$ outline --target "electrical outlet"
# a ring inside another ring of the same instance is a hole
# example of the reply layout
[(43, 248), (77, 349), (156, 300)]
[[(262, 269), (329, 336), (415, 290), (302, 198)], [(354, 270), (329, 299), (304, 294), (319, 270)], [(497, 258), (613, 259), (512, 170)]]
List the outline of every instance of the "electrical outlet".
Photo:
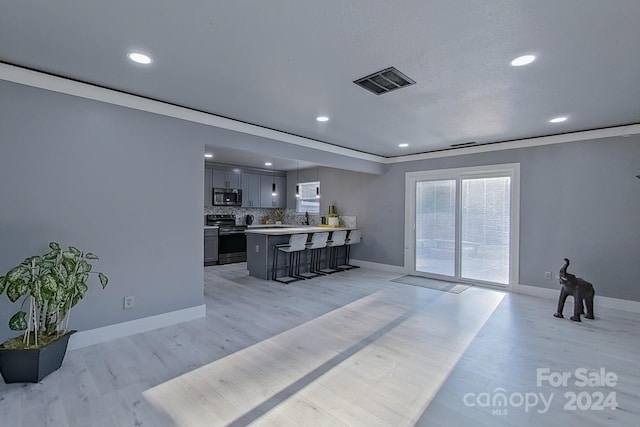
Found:
[(548, 271), (544, 273), (544, 276), (546, 280), (551, 280), (552, 278), (552, 273)]
[(255, 253), (259, 253), (259, 245), (255, 245)]
[(134, 297), (132, 296), (126, 296), (128, 297), (124, 297), (123, 305), (123, 309), (125, 309), (125, 310), (134, 308)]

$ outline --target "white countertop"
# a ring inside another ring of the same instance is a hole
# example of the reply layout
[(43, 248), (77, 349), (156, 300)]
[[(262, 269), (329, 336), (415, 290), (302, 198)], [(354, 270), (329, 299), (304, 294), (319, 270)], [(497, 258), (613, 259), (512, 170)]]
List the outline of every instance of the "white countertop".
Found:
[(296, 227), (263, 228), (253, 228), (247, 229), (245, 233), (269, 235), (277, 235), (275, 236), (285, 235), (307, 233), (312, 233), (327, 232), (345, 230), (352, 230), (352, 228), (344, 227), (329, 227), (307, 226), (294, 226)]
[(205, 225), (204, 228), (205, 229), (217, 229), (220, 227), (218, 226), (209, 226)]
[(252, 229), (257, 228), (284, 228), (299, 227), (299, 225), (287, 224), (251, 224), (253, 225), (248, 225), (248, 228)]

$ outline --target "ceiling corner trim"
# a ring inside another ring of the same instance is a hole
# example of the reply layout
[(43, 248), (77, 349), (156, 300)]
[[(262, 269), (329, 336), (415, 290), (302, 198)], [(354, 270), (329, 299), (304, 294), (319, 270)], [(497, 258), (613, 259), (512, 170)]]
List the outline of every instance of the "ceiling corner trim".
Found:
[(391, 164), (456, 156), (489, 152), (532, 147), (570, 142), (585, 141), (596, 139), (620, 136), (627, 136), (636, 134), (640, 134), (640, 124), (631, 124), (622, 126), (591, 130), (582, 131), (556, 135), (501, 142), (484, 145), (426, 153), (394, 157), (385, 159), (385, 164)]
[(147, 112), (251, 135), (275, 140), (344, 156), (383, 164), (388, 159), (384, 157), (358, 151), (279, 131), (243, 122), (158, 101), (65, 78), (0, 62), (0, 79), (11, 82), (87, 99)]

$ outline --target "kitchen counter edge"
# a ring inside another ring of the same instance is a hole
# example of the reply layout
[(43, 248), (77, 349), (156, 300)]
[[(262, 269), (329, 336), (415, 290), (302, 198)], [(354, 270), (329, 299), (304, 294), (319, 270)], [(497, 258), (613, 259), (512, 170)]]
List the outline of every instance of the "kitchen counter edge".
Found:
[(250, 228), (245, 231), (246, 234), (280, 235), (285, 235), (307, 233), (316, 233), (323, 232), (340, 231), (342, 230), (347, 231), (352, 230), (355, 228), (347, 227), (327, 227), (305, 226), (298, 226), (300, 227), (274, 228)]

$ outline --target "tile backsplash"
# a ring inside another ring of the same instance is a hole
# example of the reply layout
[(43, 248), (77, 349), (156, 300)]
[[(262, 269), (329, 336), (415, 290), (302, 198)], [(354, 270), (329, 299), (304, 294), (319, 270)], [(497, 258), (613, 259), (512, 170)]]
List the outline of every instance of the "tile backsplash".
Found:
[(236, 216), (236, 225), (245, 225), (245, 215), (254, 215), (254, 223), (261, 223), (262, 218), (268, 218), (271, 223), (275, 221), (272, 219), (275, 209), (249, 208), (234, 207), (208, 206), (204, 206), (204, 215), (213, 214), (232, 214)]
[[(254, 224), (258, 224), (263, 223), (264, 218), (269, 223), (273, 224), (275, 221), (274, 215), (277, 209), (258, 208), (222, 207), (204, 206), (204, 215), (213, 214), (232, 214), (236, 216), (236, 225), (244, 225), (246, 215), (254, 215)], [(285, 209), (282, 224), (301, 225), (305, 224), (305, 215), (297, 213), (294, 209)], [(340, 224), (351, 228), (357, 228), (356, 216), (346, 216), (339, 216)], [(320, 225), (321, 221), (321, 216), (317, 215), (309, 215), (309, 225)]]

